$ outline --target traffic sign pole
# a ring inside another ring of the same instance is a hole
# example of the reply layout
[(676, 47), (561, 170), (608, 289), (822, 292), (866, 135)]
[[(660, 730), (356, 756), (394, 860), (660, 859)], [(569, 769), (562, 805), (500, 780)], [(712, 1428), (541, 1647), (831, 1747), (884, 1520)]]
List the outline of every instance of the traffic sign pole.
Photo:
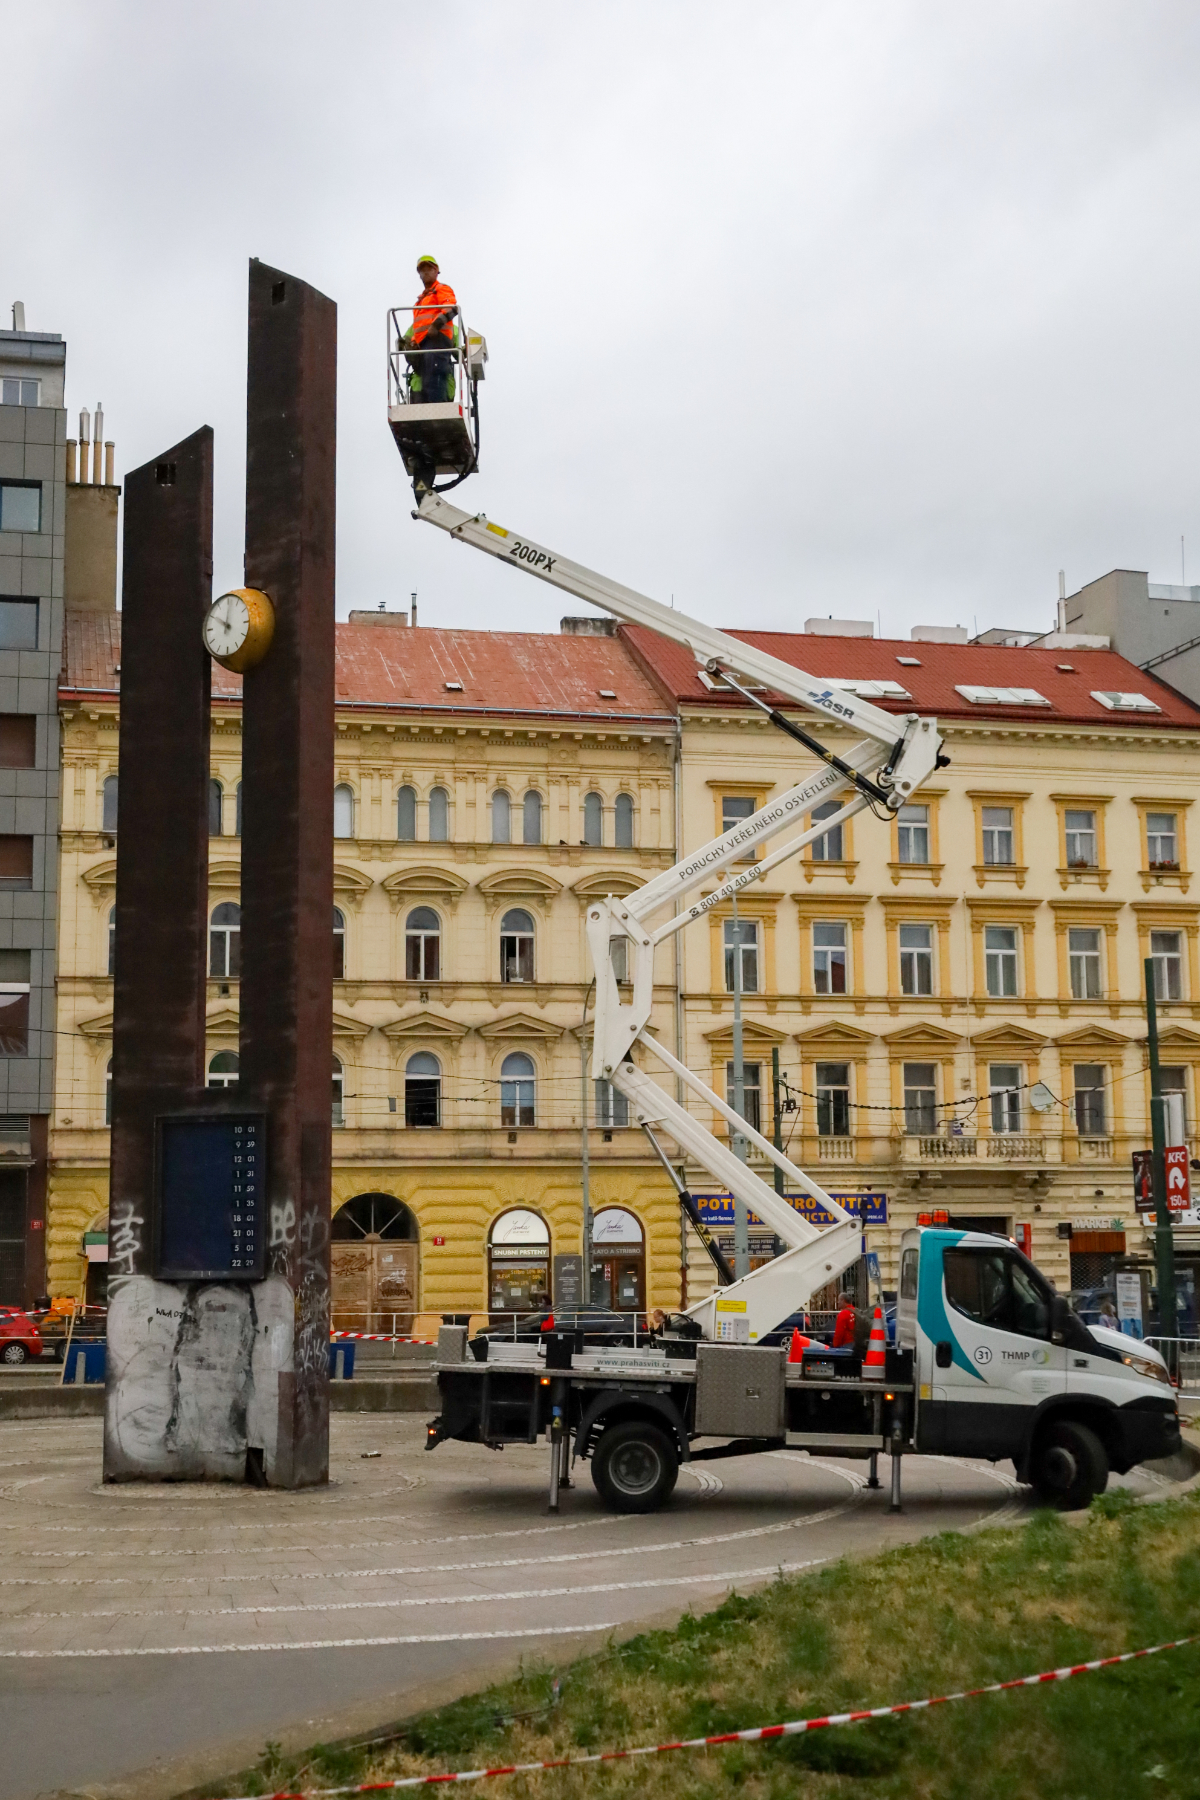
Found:
[(1154, 966), (1151, 958), (1144, 961), (1144, 971), (1151, 1085), (1152, 1177), (1156, 1220), (1155, 1247), (1159, 1308), (1159, 1332), (1162, 1337), (1172, 1339), (1177, 1336), (1177, 1310), (1172, 1227), (1167, 1201), (1165, 1160), (1167, 1107), (1162, 1088), (1157, 1026)]

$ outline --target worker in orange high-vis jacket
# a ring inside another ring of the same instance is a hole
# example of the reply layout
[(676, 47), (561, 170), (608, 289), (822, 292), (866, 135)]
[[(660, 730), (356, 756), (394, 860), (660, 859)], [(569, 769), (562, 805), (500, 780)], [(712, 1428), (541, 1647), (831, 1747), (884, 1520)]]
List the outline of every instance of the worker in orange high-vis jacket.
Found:
[(404, 338), (406, 349), (417, 353), (407, 356), (411, 368), (410, 397), (413, 404), (429, 404), (451, 398), (451, 356), (458, 339), (457, 323), (458, 311), (455, 293), (450, 286), (440, 281), (438, 264), (433, 256), (425, 254), (418, 259), (417, 268), (423, 290), (413, 309), (413, 323)]

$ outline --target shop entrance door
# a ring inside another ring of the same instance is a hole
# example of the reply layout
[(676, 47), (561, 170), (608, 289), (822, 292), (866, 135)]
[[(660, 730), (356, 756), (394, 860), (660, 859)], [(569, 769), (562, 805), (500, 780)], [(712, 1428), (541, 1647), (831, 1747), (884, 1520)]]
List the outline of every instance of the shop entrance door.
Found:
[(620, 1313), (643, 1313), (647, 1305), (644, 1234), (640, 1221), (626, 1209), (612, 1207), (598, 1211), (593, 1220), (593, 1273), (592, 1294), (593, 1304), (600, 1304)]
[(394, 1240), (350, 1242), (336, 1241), (331, 1244), (332, 1325), (335, 1330), (410, 1336), (417, 1299), (418, 1244)]

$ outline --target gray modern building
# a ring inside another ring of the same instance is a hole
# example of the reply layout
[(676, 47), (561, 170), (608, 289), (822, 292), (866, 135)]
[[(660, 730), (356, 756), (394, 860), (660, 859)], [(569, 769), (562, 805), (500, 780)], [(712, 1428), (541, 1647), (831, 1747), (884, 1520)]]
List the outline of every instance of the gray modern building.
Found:
[(65, 342), (56, 334), (26, 331), (20, 305), (13, 307), (13, 330), (0, 331), (0, 1303), (29, 1305), (44, 1290), (46, 1157), (53, 1084), (60, 756), (57, 693), (63, 634), (66, 481)]
[(1112, 648), (1136, 665), (1152, 671), (1194, 702), (1200, 703), (1200, 586), (1153, 583), (1145, 571), (1113, 570), (1060, 601), (1061, 625), (1066, 631), (1106, 636)]

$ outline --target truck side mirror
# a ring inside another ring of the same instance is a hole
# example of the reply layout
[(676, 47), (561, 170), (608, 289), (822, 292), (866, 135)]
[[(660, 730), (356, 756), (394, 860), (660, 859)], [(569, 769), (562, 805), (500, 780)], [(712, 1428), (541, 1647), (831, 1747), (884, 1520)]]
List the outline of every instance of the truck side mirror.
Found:
[(936, 1366), (943, 1369), (948, 1368), (952, 1365), (953, 1351), (951, 1342), (943, 1340), (938, 1342), (935, 1347), (935, 1358)]

